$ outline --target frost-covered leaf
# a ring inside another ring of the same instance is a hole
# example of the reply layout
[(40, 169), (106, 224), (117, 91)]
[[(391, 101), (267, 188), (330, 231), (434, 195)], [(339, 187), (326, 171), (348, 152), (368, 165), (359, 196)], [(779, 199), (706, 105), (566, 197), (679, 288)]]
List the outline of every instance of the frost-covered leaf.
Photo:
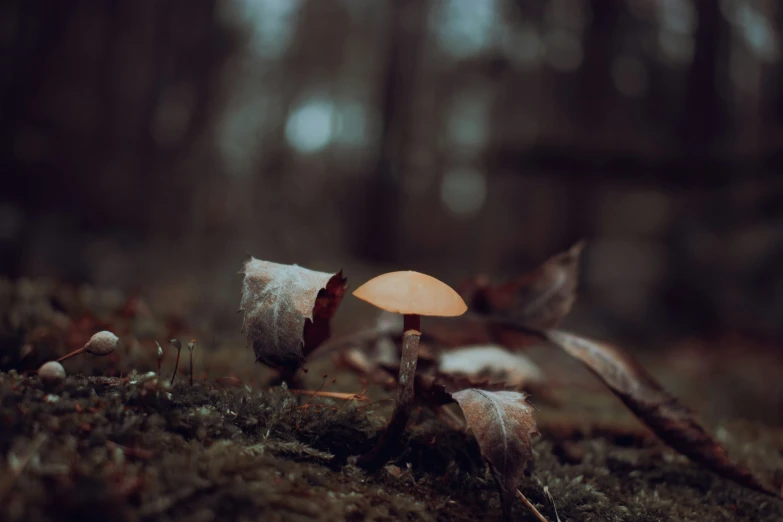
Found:
[(462, 410), (468, 426), (473, 433), (479, 445), (482, 455), (487, 460), (500, 489), (505, 513), (510, 513), (510, 506), (513, 501), (515, 491), (528, 463), (532, 458), (532, 436), (538, 432), (533, 415), (534, 407), (527, 402), (525, 393), (509, 391), (489, 391), (477, 389), (467, 389), (451, 394)]
[(485, 316), (510, 319), (523, 326), (535, 329), (546, 329), (556, 327), (569, 312), (576, 298), (579, 260), (584, 243), (579, 242), (568, 250), (552, 257), (536, 269), (517, 278), (499, 285), (492, 285), (484, 278), (477, 278), (463, 287), (463, 296), (469, 304), (471, 310)]
[(475, 380), (488, 378), (494, 381), (503, 381), (508, 387), (519, 388), (527, 385), (543, 383), (543, 374), (536, 364), (528, 357), (519, 353), (513, 353), (500, 346), (491, 344), (465, 347), (440, 353), (438, 364), (438, 370), (440, 374), (464, 376)]
[(254, 349), (256, 359), (270, 366), (281, 368), (295, 368), (301, 365), (309, 353), (329, 336), (329, 322), (344, 296), (346, 280), (340, 272), (333, 274), (314, 271), (294, 265), (284, 265), (251, 258), (245, 264), (241, 272), (244, 276), (241, 305), (244, 316), (243, 329)]

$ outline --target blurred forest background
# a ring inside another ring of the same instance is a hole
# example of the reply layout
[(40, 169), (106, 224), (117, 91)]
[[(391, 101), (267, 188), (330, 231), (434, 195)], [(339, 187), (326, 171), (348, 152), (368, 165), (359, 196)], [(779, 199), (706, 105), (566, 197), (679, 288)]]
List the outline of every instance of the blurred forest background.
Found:
[[(344, 269), (354, 287), (383, 269), (417, 269), (453, 283), (480, 271), (499, 279), (527, 270), (581, 238), (587, 239), (582, 300), (575, 317), (590, 325), (585, 331), (631, 337), (642, 343), (666, 335), (743, 331), (773, 339), (783, 336), (783, 4), (774, 0), (226, 0), (114, 1), (6, 0), (0, 4), (0, 172), (0, 275), (53, 278), (142, 293), (152, 304), (213, 322), (215, 328), (238, 329), (239, 267), (246, 255), (328, 271)], [(347, 298), (337, 317), (343, 329), (356, 327), (353, 313), (369, 312)]]

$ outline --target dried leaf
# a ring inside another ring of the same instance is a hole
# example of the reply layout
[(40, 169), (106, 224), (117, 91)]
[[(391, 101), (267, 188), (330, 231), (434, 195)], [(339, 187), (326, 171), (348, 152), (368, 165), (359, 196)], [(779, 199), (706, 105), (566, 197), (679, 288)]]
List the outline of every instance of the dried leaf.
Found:
[(510, 508), (517, 486), (525, 471), (527, 464), (532, 458), (532, 437), (537, 431), (533, 415), (534, 407), (527, 402), (525, 393), (509, 391), (488, 391), (476, 389), (467, 389), (451, 394), (462, 410), (468, 426), (475, 436), (482, 454), (489, 464), (496, 481), (501, 490), (501, 497), (507, 519), (510, 512)]
[(532, 360), (523, 354), (511, 352), (500, 346), (490, 344), (484, 345), (470, 346), (444, 352), (440, 354), (437, 371), (441, 374), (452, 375), (460, 375), (473, 379), (488, 378), (498, 381), (503, 381), (508, 386), (514, 388), (520, 388), (527, 385), (536, 385), (541, 384), (544, 378), (542, 372)]
[(257, 360), (273, 367), (290, 369), (300, 367), (308, 354), (329, 336), (329, 321), (339, 305), (345, 292), (345, 279), (340, 272), (333, 274), (314, 271), (294, 265), (284, 265), (251, 258), (240, 273), (244, 275), (241, 309), (244, 313), (243, 330), (252, 344)]
[(463, 295), (471, 310), (484, 316), (499, 317), (514, 320), (517, 324), (534, 329), (546, 329), (556, 327), (569, 312), (575, 300), (578, 281), (578, 271), (580, 255), (584, 246), (584, 242), (579, 242), (568, 250), (552, 257), (536, 269), (504, 284), (493, 286), (484, 278), (477, 278), (470, 287), (463, 287)]
[(435, 376), (421, 375), (417, 374), (414, 379), (415, 395), (417, 401), (421, 403), (434, 408), (438, 406), (449, 404), (454, 402), (452, 394), (448, 391), (447, 387), (444, 383), (436, 381)]
[(546, 333), (549, 340), (586, 365), (615, 393), (632, 412), (654, 431), (661, 440), (685, 456), (725, 477), (750, 488), (777, 496), (777, 492), (758, 478), (746, 467), (730, 460), (726, 450), (701, 426), (691, 410), (680, 403), (671, 395), (635, 360), (620, 348), (562, 331), (553, 330)]

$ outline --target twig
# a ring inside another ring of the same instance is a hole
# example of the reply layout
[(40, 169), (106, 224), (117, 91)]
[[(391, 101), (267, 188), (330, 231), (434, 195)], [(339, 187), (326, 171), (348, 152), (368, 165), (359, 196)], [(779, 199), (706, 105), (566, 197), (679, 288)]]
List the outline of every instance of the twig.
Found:
[(517, 494), (524, 504), (530, 510), (533, 515), (537, 517), (539, 521), (544, 522), (549, 522), (530, 502), (523, 494), (518, 488), (517, 490)]
[(316, 390), (306, 390), (294, 389), (289, 391), (294, 394), (303, 395), (307, 395), (344, 400), (354, 400), (365, 401), (370, 399), (364, 394), (366, 390), (358, 394), (336, 392), (332, 392)]

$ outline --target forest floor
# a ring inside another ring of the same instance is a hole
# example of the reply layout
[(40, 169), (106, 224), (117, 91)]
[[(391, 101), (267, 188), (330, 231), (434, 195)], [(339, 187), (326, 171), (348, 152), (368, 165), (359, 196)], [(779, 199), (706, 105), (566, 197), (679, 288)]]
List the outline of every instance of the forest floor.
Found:
[[(240, 344), (216, 351), (206, 363), (202, 352), (194, 383), (190, 385), (188, 352), (184, 348), (175, 383), (169, 386), (173, 363), (171, 346), (159, 378), (153, 343), (132, 341), (114, 359), (83, 356), (63, 363), (70, 375), (54, 388), (45, 387), (30, 370), (46, 358), (46, 348), (58, 353), (83, 341), (78, 332), (109, 324), (122, 331), (130, 319), (85, 319), (66, 298), (54, 300), (40, 288), (22, 300), (7, 295), (3, 307), (5, 335), (0, 336), (0, 359), (6, 371), (0, 372), (0, 520), (31, 522), (49, 520), (183, 521), (416, 520), (493, 521), (502, 519), (498, 493), (471, 435), (442, 424), (426, 408), (415, 411), (403, 445), (403, 453), (375, 474), (347, 464), (348, 457), (369, 449), (390, 412), (390, 395), (375, 388), (368, 391), (371, 401), (332, 400), (268, 386), (247, 376), (262, 369), (248, 366), (249, 350)], [(534, 444), (535, 463), (520, 489), (550, 521), (647, 521), (670, 520), (709, 521), (783, 521), (783, 501), (743, 488), (694, 464), (661, 443), (582, 369), (539, 351), (543, 369), (560, 368), (559, 382), (545, 402), (532, 397), (541, 433)], [(779, 483), (783, 477), (783, 429), (778, 418), (766, 416), (778, 407), (780, 384), (741, 384), (719, 372), (711, 373), (709, 388), (691, 374), (677, 375), (663, 356), (652, 370), (696, 409), (713, 404), (714, 390), (723, 390), (719, 408), (704, 407), (708, 426), (735, 458)], [(328, 389), (361, 392), (363, 386), (355, 376), (337, 373), (337, 384), (325, 377)], [(308, 379), (317, 388), (331, 368), (328, 359), (312, 367)], [(513, 510), (514, 520), (535, 520), (519, 501)], [(66, 332), (64, 344), (53, 343), (54, 331)], [(40, 309), (43, 301), (54, 302), (55, 314)], [(32, 344), (38, 355), (7, 356), (24, 352)], [(133, 318), (135, 336), (145, 329)], [(735, 414), (750, 409), (742, 419)]]

